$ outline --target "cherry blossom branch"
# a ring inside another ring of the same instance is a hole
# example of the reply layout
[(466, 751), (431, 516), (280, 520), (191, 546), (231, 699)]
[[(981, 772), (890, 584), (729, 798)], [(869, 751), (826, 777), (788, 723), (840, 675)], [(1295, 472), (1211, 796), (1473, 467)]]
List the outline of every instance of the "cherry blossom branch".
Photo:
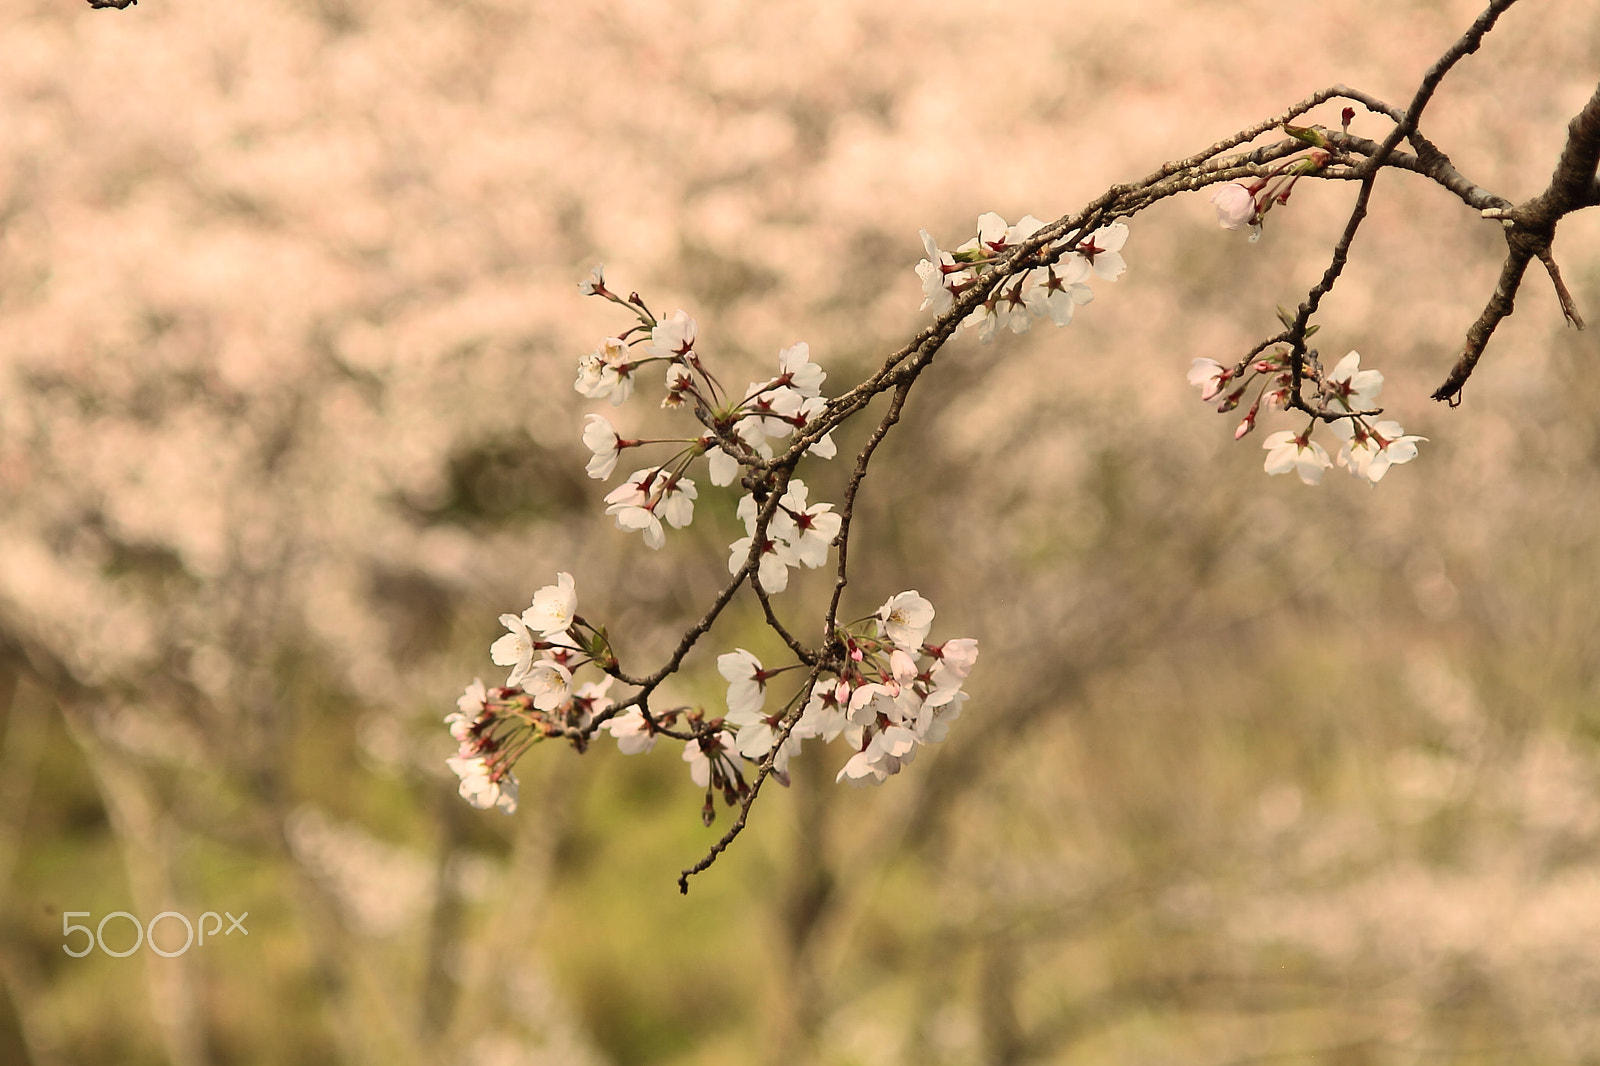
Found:
[(844, 493), (844, 500), (840, 510), (841, 528), (836, 540), (838, 559), (835, 586), (825, 618), (825, 630), (831, 633), (837, 622), (839, 604), (848, 580), (847, 574), (849, 537), (854, 514), (854, 505), (860, 486), (866, 475), (869, 462), (880, 443), (897, 422), (910, 388), (910, 382), (904, 382), (897, 387), (885, 414), (860, 452)]
[[(838, 554), (837, 574), (834, 591), (823, 624), (824, 637), (829, 639), (837, 624), (837, 613), (843, 591), (848, 583), (847, 570), (849, 535), (855, 500), (873, 454), (890, 429), (897, 423), (912, 381), (901, 380), (896, 387), (887, 412), (859, 453), (840, 508), (841, 528), (834, 541)], [(733, 823), (701, 860), (681, 872), (678, 882), (681, 893), (687, 894), (689, 877), (706, 871), (746, 827), (749, 811), (766, 779), (773, 771), (774, 759), (798, 724), (803, 706), (797, 705), (785, 718), (776, 742), (763, 760)], [(826, 657), (827, 645), (818, 653), (791, 645), (797, 656), (813, 667), (806, 689), (811, 687), (830, 660)], [(788, 633), (777, 624), (766, 594), (756, 587), (768, 619), (768, 623), (788, 640)], [(934, 348), (926, 351), (926, 359), (931, 360)]]
[[(1321, 278), (1294, 311), (1278, 308), (1285, 329), (1259, 343), (1233, 368), (1197, 358), (1189, 379), (1224, 412), (1254, 396), (1235, 438), (1250, 432), (1263, 405), (1309, 416), (1304, 429), (1269, 435), (1264, 469), (1315, 483), (1333, 462), (1310, 434), (1322, 422), (1345, 442), (1337, 463), (1373, 482), (1417, 454), (1417, 441), (1375, 405), (1384, 378), (1352, 351), (1328, 368), (1307, 341), (1320, 327), (1311, 320), (1342, 274), (1384, 168), (1417, 172), (1505, 227), (1511, 252), (1497, 292), (1468, 342), (1479, 350), (1510, 307), (1526, 265), (1536, 255), (1549, 273), (1569, 322), (1582, 322), (1548, 247), (1557, 219), (1598, 199), (1594, 169), (1600, 154), (1600, 91), (1575, 120), (1550, 191), (1520, 207), (1469, 180), (1417, 126), (1447, 72), (1475, 49), (1513, 0), (1495, 0), (1427, 72), (1405, 111), (1343, 84), (1322, 89), (1275, 115), (1130, 183), (1114, 185), (1079, 211), (1047, 223), (1027, 215), (1013, 226), (991, 212), (978, 217), (978, 234), (949, 252), (924, 231), (925, 259), (916, 267), (933, 320), (853, 387), (828, 400), (819, 391), (825, 375), (802, 342), (779, 352), (779, 374), (740, 393), (722, 387), (697, 350), (697, 326), (685, 310), (657, 317), (635, 293), (625, 300), (607, 289), (600, 267), (580, 288), (624, 306), (639, 321), (580, 361), (577, 392), (621, 404), (632, 393), (638, 368), (654, 363), (667, 369), (665, 408), (685, 408), (706, 431), (705, 436), (657, 440), (623, 439), (603, 416), (588, 415), (589, 475), (609, 478), (622, 450), (668, 444), (676, 454), (637, 471), (606, 497), (607, 512), (657, 550), (665, 543), (663, 521), (677, 529), (690, 523), (697, 494), (689, 466), (706, 457), (712, 484), (744, 487), (738, 510), (748, 536), (730, 545), (730, 579), (656, 672), (637, 678), (620, 670), (606, 633), (578, 617), (571, 575), (541, 589), (521, 616), (502, 615), (509, 632), (496, 641), (490, 656), (513, 671), (503, 688), (473, 683), (448, 721), (462, 748), (452, 762), (465, 796), (477, 806), (515, 807), (514, 761), (537, 740), (561, 735), (581, 750), (604, 728), (629, 755), (647, 751), (659, 736), (681, 741), (693, 780), (706, 790), (702, 817), (710, 825), (717, 791), (739, 811), (724, 834), (678, 881), (681, 891), (740, 835), (768, 776), (787, 784), (787, 761), (805, 739), (845, 735), (853, 752), (837, 779), (879, 783), (911, 761), (919, 745), (939, 741), (966, 697), (959, 689), (977, 655), (976, 641), (925, 642), (935, 609), (914, 591), (895, 594), (874, 613), (840, 625), (857, 499), (876, 450), (901, 418), (912, 387), (956, 332), (974, 326), (983, 342), (1046, 317), (1061, 327), (1093, 296), (1087, 280), (1115, 281), (1125, 268), (1126, 219), (1169, 197), (1211, 186), (1222, 227), (1261, 229), (1261, 219), (1304, 178), (1358, 181), (1359, 191)], [(766, 621), (796, 662), (769, 669), (743, 647), (717, 657), (718, 670), (729, 683), (726, 715), (684, 706), (651, 714), (650, 698), (682, 665), (747, 579)], [(808, 457), (832, 458), (835, 431), (887, 391), (890, 405), (858, 452), (839, 507), (813, 502), (796, 469)], [(815, 648), (780, 618), (774, 597), (787, 587), (791, 568), (821, 566), (829, 550), (838, 551), (833, 588)], [(1349, 133), (1356, 107), (1345, 107), (1340, 131), (1291, 124), (1329, 100), (1348, 100), (1393, 123), (1379, 142)], [(772, 714), (764, 710), (770, 679), (806, 667), (807, 681)], [(571, 671), (595, 663), (608, 675), (603, 684), (575, 688)], [(605, 695), (613, 679), (639, 689), (625, 700)], [(1286, 138), (1236, 152), (1275, 129)], [(757, 767), (748, 783), (740, 759)]]
[[(776, 760), (800, 721), (805, 704), (798, 702), (785, 716), (771, 748), (759, 764), (756, 775), (739, 804), (738, 811), (731, 825), (699, 861), (681, 871), (677, 880), (680, 894), (687, 895), (689, 888), (689, 878), (707, 870), (744, 830), (748, 822), (749, 813), (766, 780), (775, 772)], [(808, 691), (817, 681), (825, 665), (820, 659), (812, 663), (812, 670), (802, 691)]]
[(1482, 40), (1504, 11), (1518, 0), (1494, 0), (1473, 24), (1426, 73), (1403, 117), (1359, 169), (1364, 171), (1359, 192), (1343, 232), (1335, 246), (1329, 266), (1299, 308), (1286, 340), (1290, 348), (1293, 383), (1290, 401), (1293, 406), (1310, 412), (1300, 393), (1307, 325), (1324, 296), (1333, 289), (1347, 262), (1350, 247), (1367, 213), (1367, 206), (1378, 174), (1388, 156), (1403, 138), (1416, 129), (1421, 116), (1446, 74), (1465, 56), (1476, 52)]

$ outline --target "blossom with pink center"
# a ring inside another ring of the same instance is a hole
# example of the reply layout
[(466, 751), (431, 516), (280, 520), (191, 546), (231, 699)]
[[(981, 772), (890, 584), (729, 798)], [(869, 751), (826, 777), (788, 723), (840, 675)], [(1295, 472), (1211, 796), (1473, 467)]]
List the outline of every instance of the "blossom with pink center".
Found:
[(776, 439), (787, 437), (795, 428), (793, 418), (801, 408), (806, 398), (793, 388), (765, 383), (751, 382), (742, 405), (746, 412), (737, 425), (739, 436), (753, 447), (771, 438)]
[(1114, 222), (1095, 231), (1078, 244), (1076, 252), (1088, 261), (1095, 275), (1107, 281), (1116, 281), (1126, 269), (1125, 261), (1120, 253), (1128, 237), (1128, 227), (1123, 222)]
[(919, 739), (913, 731), (902, 726), (894, 725), (873, 733), (865, 747), (849, 760), (836, 776), (836, 781), (847, 781), (854, 785), (877, 784), (899, 771), (903, 765), (912, 760)]
[(810, 361), (809, 345), (803, 341), (779, 351), (779, 376), (775, 380), (778, 384), (792, 388), (804, 397), (817, 397), (827, 375), (819, 365)]
[(833, 504), (824, 502), (808, 506), (808, 487), (798, 478), (792, 479), (781, 501), (778, 513), (788, 518), (785, 537), (791, 547), (795, 561), (809, 568), (817, 568), (824, 564), (830, 547), (842, 525), (842, 517), (833, 512)]
[(698, 497), (693, 480), (683, 477), (671, 477), (660, 468), (648, 468), (635, 471), (626, 482), (606, 496), (607, 513), (616, 517), (618, 529), (642, 531), (645, 545), (653, 549), (660, 549), (665, 542), (662, 518), (676, 528), (682, 528), (692, 521), (694, 500)]
[[(768, 593), (778, 593), (786, 590), (789, 576), (789, 568), (798, 564), (794, 552), (787, 542), (773, 537), (769, 523), (768, 537), (762, 543), (756, 575), (762, 590)], [(753, 533), (730, 544), (729, 574), (737, 573), (745, 564), (755, 539)]]
[(580, 292), (584, 295), (605, 295), (607, 291), (604, 282), (603, 264), (591, 268), (590, 277), (579, 283)]
[(687, 743), (682, 758), (690, 764), (691, 779), (698, 787), (709, 787), (711, 779), (711, 759), (728, 760), (737, 751), (732, 737), (726, 730), (720, 730), (711, 736)]
[(720, 655), (718, 659), (718, 671), (729, 683), (727, 694), (727, 703), (730, 713), (755, 713), (760, 711), (765, 699), (765, 682), (768, 675), (757, 658), (747, 650), (740, 648), (733, 652)]
[[(796, 434), (803, 433), (811, 421), (824, 413), (827, 407), (828, 401), (820, 396), (806, 398), (792, 417)], [(836, 455), (837, 449), (830, 430), (808, 448), (806, 454), (825, 459), (831, 459)]]
[(660, 406), (665, 409), (675, 409), (683, 406), (687, 398), (694, 395), (693, 375), (687, 366), (677, 363), (668, 364), (666, 375), (666, 393)]
[(1365, 478), (1375, 485), (1384, 477), (1390, 467), (1411, 461), (1417, 454), (1416, 442), (1427, 440), (1419, 436), (1405, 434), (1402, 426), (1394, 420), (1385, 420), (1372, 424), (1363, 424), (1353, 419), (1340, 419), (1331, 425), (1333, 432), (1345, 441), (1336, 461), (1348, 469), (1353, 476)]
[(588, 682), (574, 690), (571, 697), (572, 723), (576, 728), (587, 729), (594, 717), (607, 711), (615, 704), (606, 694), (614, 678), (608, 675), (598, 682)]
[(1029, 311), (1040, 318), (1049, 317), (1056, 326), (1066, 326), (1072, 321), (1076, 308), (1092, 301), (1094, 292), (1081, 281), (1091, 271), (1088, 262), (1074, 253), (1063, 258), (1061, 262), (1043, 271), (1031, 271), (1023, 296)]
[(632, 708), (624, 714), (614, 716), (599, 727), (611, 733), (622, 753), (628, 755), (647, 753), (654, 747), (657, 736), (651, 729), (642, 712), (637, 708)]
[(507, 773), (497, 776), (488, 766), (484, 758), (455, 756), (447, 759), (447, 764), (460, 778), (459, 793), (474, 807), (480, 809), (497, 807), (509, 815), (516, 811), (518, 787), (515, 777)]
[(697, 489), (692, 479), (679, 476), (668, 480), (660, 490), (660, 508), (662, 516), (673, 528), (681, 529), (692, 523), (694, 502), (697, 498)]
[(1332, 399), (1350, 411), (1366, 411), (1372, 409), (1384, 383), (1384, 376), (1377, 370), (1359, 370), (1360, 354), (1353, 350), (1343, 357), (1326, 378), (1324, 390)]
[(1216, 361), (1208, 358), (1195, 358), (1188, 373), (1188, 383), (1200, 389), (1200, 400), (1209, 401), (1217, 396), (1231, 379), (1233, 372)]
[(1263, 448), (1269, 451), (1264, 463), (1264, 471), (1270, 475), (1282, 474), (1294, 470), (1305, 484), (1314, 485), (1320, 482), (1323, 471), (1332, 465), (1326, 452), (1319, 443), (1310, 440), (1311, 427), (1299, 434), (1288, 431), (1273, 432), (1263, 443)]
[(697, 326), (695, 320), (682, 309), (678, 309), (672, 315), (657, 322), (651, 332), (651, 342), (646, 348), (651, 356), (683, 362), (693, 350), (697, 337)]
[[(843, 729), (847, 723), (846, 706), (839, 698), (840, 684), (824, 680), (813, 687), (811, 695), (800, 720), (791, 735), (797, 737), (819, 737), (826, 742), (832, 741)], [(848, 700), (847, 688), (843, 697)]]
[(924, 300), (921, 309), (933, 309), (936, 315), (941, 315), (950, 310), (954, 297), (951, 287), (969, 279), (969, 271), (957, 268), (952, 253), (941, 250), (926, 230), (919, 230), (928, 257), (917, 264), (916, 271), (922, 282)]

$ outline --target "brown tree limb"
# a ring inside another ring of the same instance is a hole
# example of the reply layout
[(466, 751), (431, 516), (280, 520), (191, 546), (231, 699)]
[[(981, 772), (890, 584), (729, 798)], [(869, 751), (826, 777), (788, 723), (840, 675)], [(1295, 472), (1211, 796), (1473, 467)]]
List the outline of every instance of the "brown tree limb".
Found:
[(1433, 393), (1433, 399), (1444, 401), (1453, 407), (1460, 404), (1459, 393), (1476, 366), (1490, 337), (1501, 321), (1513, 312), (1515, 297), (1525, 270), (1534, 253), (1532, 249), (1517, 250), (1514, 246), (1504, 265), (1495, 292), (1479, 317), (1469, 329), (1464, 349), (1443, 385)]
[(1300, 392), (1307, 327), (1321, 300), (1334, 287), (1347, 261), (1350, 247), (1367, 213), (1367, 207), (1376, 177), (1394, 148), (1416, 128), (1421, 116), (1444, 77), (1462, 58), (1477, 51), (1483, 38), (1495, 24), (1501, 14), (1518, 0), (1493, 0), (1468, 29), (1426, 73), (1402, 119), (1367, 160), (1356, 202), (1324, 275), (1309, 292), (1289, 330), (1293, 378), (1291, 405), (1309, 410), (1300, 396)]
[(1549, 273), (1566, 320), (1582, 328), (1584, 323), (1551, 253), (1551, 247), (1558, 222), (1567, 214), (1593, 204), (1597, 184), (1595, 172), (1600, 162), (1600, 86), (1569, 124), (1569, 136), (1559, 158), (1549, 186), (1543, 193), (1510, 209), (1485, 212), (1488, 217), (1502, 220), (1510, 250), (1498, 285), (1480, 317), (1467, 332), (1465, 345), (1444, 383), (1432, 394), (1433, 398), (1457, 407), (1460, 391), (1473, 372), (1497, 324), (1512, 313), (1516, 293), (1530, 259), (1537, 257)]

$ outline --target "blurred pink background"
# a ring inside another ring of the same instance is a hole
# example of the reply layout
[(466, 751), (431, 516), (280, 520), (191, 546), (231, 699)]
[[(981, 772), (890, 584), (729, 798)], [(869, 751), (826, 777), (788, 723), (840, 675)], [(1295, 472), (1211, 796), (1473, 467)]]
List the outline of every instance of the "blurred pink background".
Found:
[[(972, 702), (940, 752), (873, 792), (834, 788), (838, 752), (810, 751), (791, 791), (763, 796), (750, 833), (681, 900), (672, 882), (712, 841), (677, 757), (537, 750), (522, 763), (523, 809), (509, 820), (456, 799), (441, 718), (473, 675), (487, 675), (496, 619), (565, 569), (633, 662), (650, 663), (701, 610), (725, 569), (734, 495), (706, 493), (694, 527), (651, 554), (607, 520), (578, 435), (588, 410), (640, 431), (669, 425), (648, 394), (616, 413), (573, 392), (577, 358), (623, 323), (575, 287), (594, 263), (661, 313), (684, 306), (728, 379), (765, 378), (778, 347), (806, 339), (836, 395), (918, 328), (918, 227), (954, 248), (984, 211), (1052, 218), (1338, 80), (1404, 106), (1422, 73), (1479, 11), (1466, 2), (766, 3), (284, 0), (254, 5), (146, 2), (119, 13), (56, 0), (15, 0), (0, 12), (0, 806), (0, 1060), (36, 1063), (668, 1063), (1585, 1062), (1600, 1053), (1600, 752), (1600, 493), (1594, 334), (1565, 330), (1549, 287), (1533, 274), (1456, 412), (1427, 401), (1491, 290), (1504, 250), (1493, 226), (1412, 175), (1387, 175), (1317, 340), (1386, 373), (1385, 410), (1430, 443), (1374, 490), (1333, 470), (1318, 490), (1261, 474), (1260, 431), (1238, 444), (1183, 380), (1192, 358), (1237, 359), (1321, 273), (1355, 189), (1303, 183), (1255, 245), (1219, 229), (1204, 194), (1170, 200), (1130, 223), (1129, 271), (1064, 329), (949, 346), (880, 455), (858, 515), (851, 617), (913, 587), (939, 606), (936, 635), (980, 638)], [(1445, 83), (1422, 126), (1470, 178), (1515, 201), (1539, 192), (1600, 67), (1600, 19), (1579, 0), (1525, 0)], [(173, 957), (62, 954), (62, 913), (250, 911), (250, 934)], [(1583, 313), (1600, 320), (1600, 225), (1590, 212), (1564, 221), (1555, 248)], [(679, 686), (684, 702), (719, 700), (714, 653), (765, 639), (755, 612), (720, 621)], [(818, 617), (826, 574), (786, 593), (794, 619)], [(814, 499), (839, 499), (847, 465), (807, 471)]]

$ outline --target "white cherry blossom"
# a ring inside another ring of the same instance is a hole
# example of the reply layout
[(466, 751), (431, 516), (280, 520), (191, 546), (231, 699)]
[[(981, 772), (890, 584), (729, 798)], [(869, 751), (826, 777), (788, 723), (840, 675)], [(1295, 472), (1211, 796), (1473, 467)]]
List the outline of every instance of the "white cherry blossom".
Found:
[(968, 279), (971, 274), (965, 270), (956, 270), (953, 255), (940, 249), (926, 230), (918, 230), (928, 257), (919, 262), (915, 270), (922, 281), (924, 295), (923, 310), (932, 309), (936, 315), (941, 315), (950, 310), (954, 297), (950, 287)]
[(929, 601), (919, 595), (915, 590), (899, 593), (885, 603), (877, 612), (880, 634), (901, 648), (914, 654), (918, 651), (930, 628), (935, 614), (935, 609)]
[(620, 405), (632, 394), (633, 374), (637, 366), (630, 357), (625, 342), (613, 336), (602, 341), (597, 351), (583, 357), (579, 364), (579, 375), (574, 385), (575, 390), (589, 398), (609, 397), (612, 406)]
[(1098, 229), (1080, 242), (1076, 250), (1088, 261), (1095, 275), (1107, 281), (1116, 281), (1126, 269), (1125, 261), (1120, 253), (1128, 237), (1128, 227), (1123, 222), (1115, 222)]
[(786, 537), (796, 562), (809, 568), (817, 568), (825, 563), (828, 551), (842, 524), (842, 517), (833, 511), (833, 505), (825, 502), (807, 506), (808, 489), (801, 479), (792, 479), (780, 503), (780, 513), (786, 516), (792, 524)]
[[(1030, 284), (1022, 296), (1030, 313), (1040, 318), (1049, 317), (1056, 326), (1066, 326), (1072, 321), (1076, 308), (1092, 301), (1094, 293), (1088, 286), (1059, 272), (1055, 266), (1030, 274)], [(1073, 257), (1086, 275), (1089, 265), (1080, 257)]]
[(661, 488), (660, 503), (663, 518), (674, 528), (683, 528), (692, 523), (694, 502), (697, 498), (697, 489), (692, 479), (680, 476), (672, 480)]
[(709, 466), (709, 479), (714, 486), (725, 486), (730, 484), (737, 478), (740, 465), (737, 459), (719, 446), (712, 446), (706, 453)]
[(1195, 358), (1188, 373), (1188, 383), (1200, 389), (1200, 400), (1208, 401), (1216, 397), (1231, 378), (1230, 371), (1215, 360), (1207, 358)]
[(657, 322), (651, 333), (651, 342), (646, 348), (652, 357), (672, 359), (682, 361), (692, 352), (697, 339), (697, 326), (695, 320), (682, 309), (678, 309), (672, 315)]
[(647, 753), (653, 749), (657, 736), (650, 728), (642, 712), (636, 706), (623, 714), (615, 716), (603, 723), (600, 727), (611, 733), (622, 753), (628, 755)]
[(473, 807), (480, 809), (497, 807), (508, 815), (516, 812), (518, 785), (514, 776), (507, 774), (497, 781), (482, 757), (468, 757), (455, 756), (446, 760), (448, 766), (460, 777), (459, 792)]
[(535, 593), (531, 606), (522, 612), (522, 620), (530, 629), (548, 637), (564, 634), (571, 627), (576, 609), (575, 581), (569, 573), (559, 572), (556, 584), (544, 586)]
[(662, 518), (677, 529), (692, 523), (694, 501), (698, 495), (693, 480), (685, 477), (672, 478), (660, 468), (646, 468), (634, 472), (625, 483), (606, 496), (607, 513), (615, 517), (619, 529), (641, 531), (648, 547), (659, 550), (665, 542)]
[[(793, 416), (794, 422), (794, 430), (798, 433), (803, 432), (810, 422), (825, 412), (828, 401), (820, 396), (806, 398)], [(832, 459), (836, 454), (836, 446), (830, 430), (809, 447), (806, 454), (825, 459)]]
[(779, 381), (798, 392), (803, 397), (818, 397), (826, 374), (819, 365), (810, 361), (809, 345), (803, 341), (779, 351)]
[(1336, 461), (1339, 465), (1347, 468), (1353, 476), (1365, 478), (1375, 485), (1384, 478), (1390, 467), (1411, 461), (1417, 454), (1416, 443), (1427, 438), (1405, 434), (1402, 426), (1394, 420), (1383, 420), (1371, 425), (1358, 424), (1355, 419), (1341, 419), (1332, 423), (1331, 430), (1345, 441)]
[(621, 439), (605, 417), (597, 414), (587, 415), (582, 440), (593, 454), (585, 469), (590, 478), (601, 479), (608, 478), (614, 470), (621, 450)]
[(552, 711), (561, 707), (571, 696), (572, 675), (568, 669), (550, 659), (540, 659), (535, 661), (521, 683), (524, 690), (532, 697), (535, 708), (546, 711)]
[(733, 652), (720, 655), (718, 659), (718, 671), (729, 683), (727, 694), (727, 703), (730, 713), (751, 714), (759, 712), (765, 701), (765, 678), (762, 664), (751, 652), (741, 648)]
[(603, 264), (591, 268), (590, 277), (580, 282), (579, 286), (581, 294), (586, 295), (605, 294)]
[(1377, 370), (1359, 370), (1360, 354), (1352, 349), (1327, 376), (1325, 390), (1334, 400), (1350, 411), (1365, 411), (1373, 408), (1384, 383), (1384, 376)]
[[(687, 743), (682, 758), (690, 764), (691, 779), (699, 787), (708, 787), (710, 783), (712, 757), (726, 759), (735, 754), (736, 749), (732, 736), (725, 730), (720, 730), (709, 737)], [(708, 745), (711, 749), (710, 754), (705, 750)]]
[[(762, 590), (768, 593), (778, 593), (786, 590), (789, 576), (789, 568), (797, 564), (793, 549), (784, 540), (772, 538), (769, 522), (769, 535), (763, 546), (757, 565), (757, 576)], [(729, 574), (737, 573), (744, 565), (749, 556), (754, 537), (753, 533), (730, 544)]]
[(497, 665), (513, 667), (506, 683), (506, 688), (519, 685), (531, 669), (535, 652), (535, 639), (521, 617), (507, 613), (501, 615), (499, 620), (510, 631), (493, 642), (490, 650), (491, 660)]
[(1264, 463), (1265, 472), (1272, 475), (1287, 473), (1294, 470), (1305, 484), (1314, 485), (1320, 482), (1323, 471), (1332, 465), (1326, 452), (1319, 443), (1310, 440), (1310, 427), (1300, 434), (1289, 431), (1276, 432), (1267, 437), (1263, 443), (1263, 448), (1269, 451)]
[[(801, 737), (819, 737), (826, 742), (832, 741), (843, 729), (847, 723), (846, 704), (841, 702), (838, 696), (841, 683), (822, 681), (813, 687), (811, 695), (799, 721), (791, 735)], [(848, 689), (846, 688), (844, 700), (848, 701)]]

